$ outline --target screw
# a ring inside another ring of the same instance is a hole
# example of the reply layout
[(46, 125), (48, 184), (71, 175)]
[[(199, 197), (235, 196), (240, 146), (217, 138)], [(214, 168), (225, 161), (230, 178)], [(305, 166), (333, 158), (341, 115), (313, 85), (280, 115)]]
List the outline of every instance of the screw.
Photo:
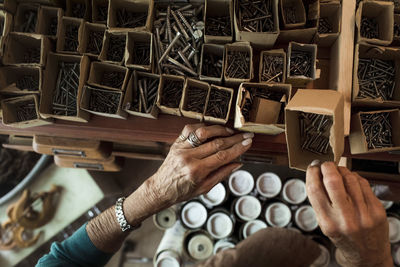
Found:
[(228, 51), (227, 60), (226, 76), (230, 78), (242, 79), (246, 79), (250, 78), (250, 57), (249, 52), (232, 51)]
[(370, 39), (378, 39), (379, 37), (379, 25), (377, 20), (375, 19), (377, 18), (372, 18), (362, 17), (361, 23), (361, 27), (360, 32), (362, 37)]
[(216, 118), (222, 119), (226, 119), (227, 115), (229, 111), (229, 106), (231, 98), (231, 92), (222, 89), (218, 89), (212, 86), (211, 89), (210, 93), (209, 100), (205, 114), (206, 116), (210, 116)]
[(106, 71), (102, 73), (102, 78), (100, 84), (106, 86), (117, 89), (122, 89), (122, 87), (125, 77), (125, 72), (115, 71)]
[(110, 34), (109, 37), (109, 41), (107, 57), (108, 60), (116, 62), (121, 62), (124, 58), (126, 42), (126, 36), (124, 35), (116, 35)]
[(333, 32), (333, 28), (331, 24), (328, 19), (329, 18), (323, 18), (323, 17), (319, 19), (318, 33), (321, 34), (331, 33)]
[(315, 153), (315, 154), (324, 155), (328, 154), (329, 150), (330, 143), (329, 138), (330, 134), (330, 130), (333, 123), (332, 116), (317, 114), (300, 112), (299, 117), (300, 129), (301, 145), (302, 149)]
[(79, 29), (79, 25), (69, 24), (67, 25), (66, 26), (65, 31), (64, 51), (77, 51), (78, 46), (79, 42), (78, 35)]
[(262, 61), (262, 69), (260, 78), (260, 82), (272, 82), (270, 81), (281, 83), (279, 82), (283, 82), (284, 59), (285, 58), (281, 55), (273, 55), (263, 54)]
[(104, 30), (91, 30), (89, 33), (88, 40), (87, 49), (86, 47), (86, 52), (91, 54), (98, 55), (99, 55), (102, 49), (103, 44)]
[(290, 60), (290, 67), (289, 65), (290, 76), (303, 76), (311, 78), (311, 72), (313, 64), (311, 54), (310, 52), (297, 50), (293, 50), (291, 51)]
[(164, 85), (161, 92), (161, 105), (172, 108), (178, 108), (180, 103), (183, 91), (183, 81), (179, 81), (166, 79), (164, 81)]

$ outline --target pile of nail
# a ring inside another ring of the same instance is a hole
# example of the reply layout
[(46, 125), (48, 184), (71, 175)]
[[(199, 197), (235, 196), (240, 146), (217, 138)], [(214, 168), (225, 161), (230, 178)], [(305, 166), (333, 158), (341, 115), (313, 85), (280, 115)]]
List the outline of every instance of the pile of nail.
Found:
[(23, 16), (24, 20), (23, 18), (24, 23), (19, 26), (19, 31), (21, 32), (30, 33), (34, 33), (36, 29), (37, 19), (38, 15), (37, 10), (26, 10)]
[(159, 81), (159, 77), (147, 77), (141, 76), (137, 74), (133, 74), (139, 77), (135, 77), (134, 84), (134, 93), (133, 97), (132, 102), (127, 104), (126, 109), (135, 111), (143, 113), (150, 113), (155, 105), (156, 103), (158, 91)]
[(48, 28), (48, 35), (52, 35), (53, 36), (57, 35), (58, 23), (58, 17), (52, 17), (50, 20), (50, 22)]
[(38, 47), (36, 48), (28, 48), (24, 51), (23, 58), (23, 62), (26, 63), (40, 63), (40, 57), (41, 53), (40, 52), (40, 48)]
[(24, 75), (16, 81), (16, 87), (20, 89), (20, 90), (37, 91), (39, 90), (39, 82), (37, 78), (32, 75)]
[(399, 38), (400, 36), (400, 25), (396, 22), (394, 22), (394, 37), (395, 37)]
[(296, 7), (292, 6), (288, 6), (287, 8), (286, 6), (284, 12), (285, 16), (285, 20), (286, 24), (295, 24), (300, 22), (297, 20), (296, 11), (297, 13)]
[(79, 25), (69, 24), (67, 24), (65, 28), (64, 51), (77, 51), (79, 42), (78, 35), (79, 29)]
[(389, 147), (393, 147), (392, 136), (392, 126), (390, 122), (390, 112), (379, 112), (381, 113), (364, 114), (360, 114), (360, 118), (361, 120), (362, 126), (366, 139), (368, 145), (368, 149), (384, 148)]
[(187, 4), (183, 5), (179, 4), (163, 5), (156, 5), (155, 19), (153, 26), (153, 31), (155, 38), (155, 55), (158, 73), (162, 73), (179, 75), (196, 77), (198, 76), (200, 52), (199, 52), (203, 43), (203, 36), (204, 26), (203, 17), (204, 5), (195, 6), (191, 4)]
[(229, 111), (229, 106), (231, 97), (231, 93), (229, 91), (217, 89), (218, 88), (211, 87), (210, 95), (205, 114), (205, 116), (209, 116), (215, 118), (222, 119), (226, 119), (227, 115)]
[(90, 110), (96, 112), (108, 114), (116, 114), (118, 110), (121, 98), (121, 92), (117, 91), (109, 90), (103, 90), (87, 87), (88, 92), (90, 92), (89, 109)]
[(107, 71), (103, 73), (100, 84), (105, 86), (117, 89), (122, 89), (122, 87), (125, 77), (125, 73), (123, 72), (113, 71), (107, 72)]
[(292, 50), (291, 53), (290, 57), (289, 72), (289, 76), (303, 76), (311, 78), (312, 65), (313, 65), (311, 53), (306, 51), (294, 50)]
[(86, 52), (89, 53), (96, 55), (99, 55), (102, 49), (103, 43), (104, 31), (92, 30), (91, 30), (89, 34)]
[(329, 18), (323, 17), (322, 16), (319, 20), (318, 31), (319, 34), (324, 34), (331, 33), (333, 32), (333, 28), (331, 24), (328, 19)]
[(97, 17), (96, 21), (99, 23), (107, 23), (108, 11), (108, 0), (105, 4), (97, 3)]
[(4, 24), (4, 18), (0, 17), (0, 37), (3, 36)]
[(186, 93), (187, 101), (186, 105), (185, 110), (199, 113), (203, 113), (205, 108), (208, 91), (207, 89), (190, 86), (186, 89), (187, 91)]
[(161, 105), (171, 108), (179, 108), (180, 102), (182, 97), (183, 89), (183, 81), (168, 80), (166, 78), (162, 89), (161, 98)]
[(232, 34), (231, 24), (231, 20), (230, 16), (223, 16), (219, 17), (207, 17), (207, 20), (205, 26), (205, 33), (206, 35), (217, 36), (231, 36)]
[(285, 61), (284, 63), (284, 57), (281, 55), (272, 55), (264, 54), (262, 60), (262, 68), (261, 73), (260, 82), (279, 82), (277, 83), (283, 82), (283, 73)]
[(20, 122), (34, 120), (38, 118), (38, 116), (36, 110), (36, 106), (34, 101), (33, 99), (31, 100), (26, 100), (15, 103), (14, 105), (16, 117), (16, 122)]
[(330, 146), (330, 142), (329, 140), (331, 127), (333, 123), (332, 116), (312, 113), (307, 113), (301, 112), (299, 115), (300, 130), (301, 144), (301, 148), (319, 155), (325, 155), (329, 153)]
[(140, 42), (135, 42), (133, 46), (133, 64), (138, 65), (150, 65), (150, 43)]
[(360, 33), (362, 37), (370, 39), (375, 39), (379, 38), (379, 25), (376, 19), (377, 18), (373, 18), (363, 17), (361, 21), (361, 26)]
[(125, 8), (119, 8), (121, 9), (117, 9), (116, 16), (116, 27), (121, 28), (132, 28), (141, 27), (145, 26), (147, 18), (147, 12), (143, 12), (129, 11)]
[(222, 76), (223, 66), (223, 56), (206, 52), (203, 51), (202, 68), (201, 73), (203, 76), (219, 78)]
[(126, 42), (126, 36), (124, 35), (115, 35), (111, 34), (109, 40), (108, 48), (107, 53), (107, 60), (115, 62), (121, 62), (124, 58)]
[(226, 74), (225, 72), (226, 77), (238, 79), (249, 79), (250, 77), (250, 53), (248, 52), (234, 51), (228, 51), (227, 54), (227, 59)]
[(273, 9), (273, 0), (258, 1), (260, 0), (238, 0), (238, 7), (239, 28), (244, 31), (251, 32), (274, 32), (275, 28)]
[(358, 68), (359, 90), (358, 98), (370, 98), (375, 99), (380, 98), (383, 100), (392, 100), (396, 84), (395, 83), (395, 76), (396, 74), (394, 61), (390, 60), (372, 59), (364, 59), (360, 58)]
[(85, 3), (79, 3), (75, 2), (77, 3), (72, 3), (71, 9), (72, 13), (72, 16), (78, 18), (84, 18), (85, 16), (86, 10), (87, 8)]

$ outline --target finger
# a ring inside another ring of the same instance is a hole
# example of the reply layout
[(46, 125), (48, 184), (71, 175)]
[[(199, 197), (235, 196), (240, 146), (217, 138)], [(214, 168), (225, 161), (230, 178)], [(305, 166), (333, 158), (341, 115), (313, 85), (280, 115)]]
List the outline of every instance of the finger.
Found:
[(371, 187), (369, 183), (366, 179), (359, 175), (360, 174), (355, 173), (356, 176), (358, 177), (361, 189), (362, 192), (366, 203), (368, 207), (372, 207), (378, 204), (381, 205), (381, 203), (378, 198), (377, 198), (373, 192)]
[(321, 165), (321, 170), (323, 178), (323, 183), (330, 199), (333, 207), (337, 206), (341, 209), (345, 209), (349, 203), (348, 200), (348, 196), (345, 190), (343, 179), (338, 170), (336, 166), (333, 162), (326, 162)]
[(363, 216), (367, 214), (367, 208), (365, 199), (361, 189), (361, 184), (360, 186), (359, 178), (353, 173), (346, 168), (344, 167), (338, 167), (339, 173), (342, 175), (346, 191), (356, 207), (359, 211), (361, 216)]
[(241, 143), (243, 140), (253, 138), (255, 134), (251, 133), (247, 133), (243, 134), (239, 134), (232, 136), (224, 138), (218, 138), (204, 144), (197, 148), (193, 149), (193, 154), (196, 158), (201, 159), (212, 155), (218, 152), (219, 151), (227, 149), (231, 147), (236, 144)]
[[(234, 131), (228, 128), (218, 125), (212, 125), (214, 126), (201, 127), (196, 129), (194, 132), (198, 138), (201, 143), (203, 143), (212, 138), (217, 137), (231, 136), (234, 132)], [(192, 145), (187, 141), (183, 143), (182, 147), (185, 148), (192, 148)]]
[(201, 192), (199, 192), (199, 194), (203, 194), (207, 192), (212, 189), (215, 185), (226, 179), (231, 173), (240, 168), (244, 165), (240, 163), (230, 163), (214, 171), (206, 178), (205, 182), (201, 188)]
[[(181, 133), (181, 137), (182, 136), (186, 138), (187, 138), (191, 132), (196, 131), (197, 129), (205, 126), (205, 124), (201, 123), (198, 124), (191, 124), (185, 125)], [(179, 136), (175, 141), (175, 143), (183, 143), (187, 140), (182, 140)]]
[(327, 216), (331, 208), (331, 204), (322, 182), (322, 176), (321, 171), (319, 166), (309, 166), (306, 173), (306, 185), (307, 193), (309, 200), (317, 215), (323, 218)]

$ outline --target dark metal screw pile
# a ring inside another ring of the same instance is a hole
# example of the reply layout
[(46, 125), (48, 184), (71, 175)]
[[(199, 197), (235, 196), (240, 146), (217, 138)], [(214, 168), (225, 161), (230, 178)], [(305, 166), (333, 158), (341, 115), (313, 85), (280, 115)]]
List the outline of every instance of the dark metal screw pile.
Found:
[(88, 37), (87, 50), (86, 52), (91, 54), (98, 55), (99, 55), (102, 49), (103, 43), (104, 31), (101, 31), (91, 30)]
[(270, 0), (261, 1), (257, 0), (239, 0), (239, 26), (242, 30), (250, 32), (273, 32), (275, 27), (272, 8), (272, 1)]
[(24, 23), (19, 27), (19, 31), (27, 33), (34, 33), (35, 31), (36, 26), (37, 22), (37, 18), (38, 14), (37, 15), (37, 10), (26, 10), (23, 16), (24, 18)]
[(300, 127), (301, 145), (302, 149), (321, 155), (328, 154), (330, 146), (329, 138), (330, 136), (330, 130), (333, 123), (332, 116), (301, 112), (299, 116)]
[(83, 18), (85, 17), (86, 9), (86, 5), (83, 3), (73, 3), (72, 6), (72, 16), (78, 18)]
[(48, 35), (52, 35), (53, 36), (57, 35), (58, 21), (58, 17), (52, 17), (50, 20), (50, 22), (48, 30)]
[(195, 112), (199, 113), (203, 113), (204, 112), (208, 90), (203, 88), (189, 87), (188, 86), (187, 97), (187, 104), (185, 110)]
[(364, 132), (369, 149), (384, 148), (389, 147), (393, 147), (392, 136), (392, 126), (390, 122), (390, 112), (381, 112), (383, 113), (364, 114), (360, 114), (361, 121)]
[(111, 61), (117, 62), (121, 62), (123, 60), (125, 52), (126, 41), (126, 37), (124, 36), (120, 36), (110, 35), (108, 50), (107, 55), (107, 59)]
[(125, 73), (123, 72), (111, 71), (113, 72), (104, 72), (102, 76), (102, 79), (100, 83), (102, 85), (107, 86), (112, 88), (121, 89), (125, 78)]
[(23, 62), (26, 63), (40, 63), (40, 48), (38, 47), (36, 48), (28, 48), (24, 51), (23, 58)]
[(79, 63), (69, 63), (61, 62), (59, 65), (59, 71), (57, 79), (56, 88), (53, 97), (53, 115), (73, 116), (77, 116), (77, 97), (79, 85), (80, 72)]
[(210, 116), (215, 118), (224, 119), (225, 119), (229, 111), (229, 106), (231, 97), (231, 93), (227, 91), (211, 88), (211, 90), (209, 100), (205, 114), (206, 116)]
[(333, 28), (331, 24), (327, 18), (320, 18), (319, 20), (318, 33), (322, 34), (331, 33), (333, 32)]
[(252, 108), (253, 104), (253, 102), (252, 98), (247, 98), (243, 101), (245, 101), (241, 109), (242, 116), (243, 116), (246, 122), (249, 122), (250, 120), (250, 112)]
[(263, 57), (262, 71), (261, 73), (260, 82), (282, 82), (283, 80), (283, 76), (284, 64), (285, 64), (283, 56), (279, 56), (264, 54)]
[(32, 75), (24, 75), (16, 81), (16, 85), (20, 90), (37, 91), (39, 90), (39, 83), (38, 78), (37, 78)]
[(78, 47), (78, 35), (79, 27), (78, 25), (68, 24), (65, 29), (65, 35), (64, 50), (67, 51), (76, 51)]
[(164, 86), (162, 89), (161, 104), (164, 106), (172, 108), (177, 108), (179, 107), (183, 91), (183, 82), (181, 81), (164, 80)]
[(107, 22), (108, 12), (108, 3), (105, 4), (107, 5), (102, 5), (100, 3), (97, 7), (97, 22), (101, 23), (105, 23)]
[(208, 17), (206, 23), (206, 27), (205, 31), (207, 35), (218, 36), (231, 36), (232, 34), (231, 24), (231, 20), (230, 16), (225, 16), (221, 17)]
[(284, 11), (285, 13), (285, 20), (286, 24), (295, 24), (300, 22), (297, 20), (296, 13), (297, 11), (295, 7), (293, 6), (288, 6), (290, 7), (286, 7)]
[(156, 103), (158, 91), (159, 82), (159, 78), (140, 77), (136, 80), (135, 78), (135, 88), (138, 89), (134, 92), (133, 99), (133, 103), (128, 103), (126, 108), (139, 112), (144, 113), (150, 113), (152, 109)]
[(91, 91), (89, 105), (89, 110), (96, 112), (104, 113), (109, 114), (116, 114), (118, 110), (121, 97), (121, 93), (120, 92), (112, 91), (102, 91), (94, 89), (89, 88)]
[(202, 75), (209, 77), (213, 77), (220, 78), (222, 73), (223, 59), (222, 55), (218, 55), (204, 52), (203, 56), (202, 69)]
[(145, 43), (135, 42), (133, 46), (133, 64), (140, 65), (150, 65), (150, 43)]
[(33, 99), (31, 100), (27, 100), (19, 102), (13, 104), (15, 107), (16, 118), (16, 122), (20, 122), (34, 120), (38, 118), (38, 117), (34, 100)]
[(389, 61), (377, 59), (361, 59), (360, 57), (359, 62), (358, 70), (359, 88), (360, 88), (359, 93), (357, 97), (362, 98), (374, 98), (372, 99), (381, 98), (384, 100), (392, 100), (396, 84), (395, 83), (395, 76), (396, 74), (394, 62), (390, 60)]
[(243, 79), (251, 78), (250, 77), (250, 56), (248, 52), (230, 51), (228, 51), (227, 60), (226, 76), (230, 78)]
[(394, 37), (400, 37), (400, 25), (398, 23), (394, 22)]
[(313, 64), (312, 59), (312, 57), (310, 52), (304, 51), (293, 50), (291, 51), (290, 62), (290, 76), (304, 76), (312, 78), (311, 77), (311, 72)]
[(0, 37), (3, 36), (4, 24), (4, 19), (2, 18), (0, 18)]
[(117, 18), (116, 23), (116, 27), (125, 28), (132, 28), (145, 26), (147, 18), (147, 13), (145, 12), (138, 12), (128, 11), (124, 8), (122, 8), (117, 10), (116, 15)]
[(363, 17), (361, 23), (361, 28), (360, 32), (362, 37), (370, 39), (375, 39), (379, 38), (379, 25), (376, 19), (375, 18), (371, 18)]

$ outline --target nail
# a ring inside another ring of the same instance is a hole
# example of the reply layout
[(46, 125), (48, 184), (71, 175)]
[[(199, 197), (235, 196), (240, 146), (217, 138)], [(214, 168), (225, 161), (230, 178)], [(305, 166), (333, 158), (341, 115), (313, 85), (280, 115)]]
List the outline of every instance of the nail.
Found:
[(242, 145), (245, 146), (247, 146), (251, 144), (252, 143), (252, 139), (251, 138), (249, 139), (244, 139), (246, 140), (242, 141)]
[(226, 128), (226, 131), (231, 134), (235, 133), (234, 132), (232, 129), (228, 128)]
[(315, 161), (314, 159), (310, 165), (310, 167), (320, 167), (321, 165), (321, 161), (317, 159)]
[(254, 133), (244, 133), (243, 136), (244, 139), (250, 139), (254, 137)]
[(238, 170), (242, 168), (243, 166), (243, 164), (240, 164), (240, 165), (233, 169), (232, 172), (233, 173)]

